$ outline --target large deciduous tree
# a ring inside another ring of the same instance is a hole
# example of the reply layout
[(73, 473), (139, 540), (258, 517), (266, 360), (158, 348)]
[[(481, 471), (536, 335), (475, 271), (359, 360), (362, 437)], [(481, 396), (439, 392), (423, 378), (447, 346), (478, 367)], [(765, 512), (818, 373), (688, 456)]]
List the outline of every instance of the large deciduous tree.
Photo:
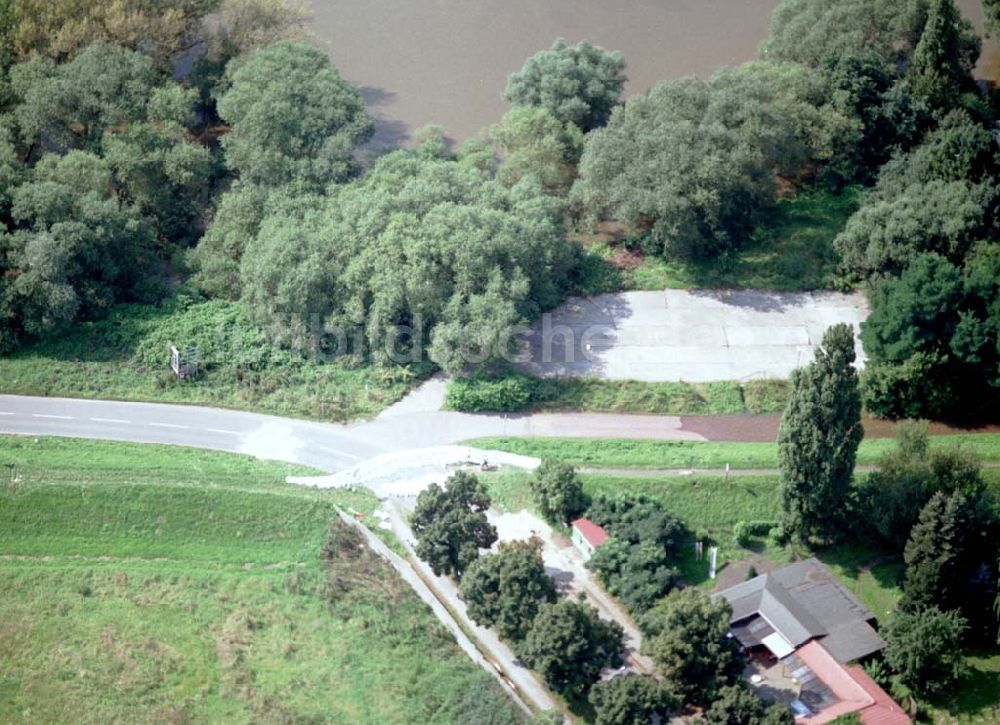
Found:
[(0, 240), (4, 270), (0, 313), (5, 319), (0, 346), (9, 348), (28, 338), (58, 333), (78, 319), (102, 318), (116, 302), (131, 300), (153, 301), (161, 289), (154, 279), (160, 271), (153, 243), (153, 229), (134, 209), (121, 203), (111, 192), (111, 170), (105, 161), (88, 152), (74, 151), (65, 156), (47, 155), (31, 172), (29, 179), (12, 191), (11, 216), (18, 227)]
[(25, 143), (35, 143), (43, 132), (49, 138), (70, 147), (83, 147), (96, 152), (105, 130), (142, 120), (151, 93), (160, 80), (149, 57), (137, 52), (102, 42), (94, 42), (71, 61), (57, 65), (51, 59), (36, 57), (11, 69), (11, 84), (18, 101), (14, 114)]
[(517, 106), (505, 114), (501, 122), (490, 129), (490, 135), (502, 155), (503, 161), (499, 174), (500, 181), (511, 185), (528, 175), (534, 176), (548, 193), (563, 194), (568, 190), (576, 176), (576, 167), (583, 145), (583, 135), (574, 124), (561, 122), (547, 108), (535, 106)]
[(996, 205), (1000, 196), (994, 178), (998, 170), (996, 145), (991, 131), (960, 110), (948, 114), (916, 149), (896, 157), (882, 168), (877, 185), (834, 241), (848, 271), (861, 279), (901, 274), (921, 253), (935, 252), (960, 265), (975, 242), (992, 235), (996, 222)]
[(825, 0), (782, 0), (773, 13), (769, 38), (761, 45), (760, 56), (768, 60), (797, 62), (817, 67), (827, 58), (854, 53), (860, 50), (870, 50), (888, 67), (895, 66), (899, 55), (911, 51), (919, 39), (926, 16), (927, 0), (840, 0), (836, 3)]
[(585, 41), (571, 47), (562, 39), (558, 39), (550, 49), (538, 52), (527, 60), (521, 70), (509, 77), (503, 97), (516, 106), (535, 106), (547, 109), (562, 123), (572, 123), (582, 130), (587, 131), (604, 125), (617, 104), (626, 80), (625, 63), (620, 53), (606, 51)]
[(355, 88), (341, 78), (324, 53), (302, 42), (280, 41), (257, 51), (246, 58), (232, 60), (226, 72), (225, 89), (218, 101), (218, 111), (232, 129), (222, 139), (227, 163), (245, 182), (270, 186), (298, 183), (308, 188), (322, 188), (325, 184), (347, 180), (358, 169), (353, 154), (354, 147), (370, 138), (374, 131), (374, 123)]
[(705, 711), (704, 718), (706, 725), (793, 725), (794, 717), (791, 708), (780, 701), (767, 706), (762, 699), (742, 683), (721, 688), (711, 706)]
[(823, 163), (841, 154), (844, 146), (860, 132), (859, 126), (823, 101), (823, 81), (803, 66), (782, 67), (763, 62), (719, 72), (710, 82), (688, 79), (660, 84), (646, 93), (635, 95), (614, 112), (608, 126), (588, 135), (580, 165), (580, 177), (571, 196), (591, 218), (610, 214), (647, 238), (647, 248), (673, 256), (705, 258), (742, 246), (775, 199), (775, 174), (795, 175), (807, 164)]
[(970, 497), (977, 497), (984, 489), (978, 460), (969, 452), (959, 447), (929, 449), (926, 423), (904, 422), (897, 425), (897, 446), (879, 461), (877, 469), (868, 475), (859, 488), (859, 514), (865, 516), (874, 532), (888, 545), (898, 551), (902, 551), (923, 508), (935, 493), (960, 491)]
[(531, 541), (502, 542), (496, 552), (477, 559), (467, 570), (462, 577), (460, 590), (470, 616), (477, 624), (495, 627), (502, 637), (515, 641), (523, 639), (543, 603), (555, 601), (556, 593), (554, 581), (546, 573), (541, 554), (542, 542), (536, 538)]
[(621, 675), (594, 685), (588, 699), (595, 710), (595, 725), (649, 725), (654, 715), (658, 717), (662, 723), (669, 711), (676, 707), (676, 702), (669, 694), (660, 682), (648, 675)]
[(583, 698), (598, 679), (603, 669), (621, 665), (623, 632), (619, 624), (600, 619), (594, 607), (573, 601), (564, 599), (557, 602), (542, 606), (524, 640), (516, 645), (516, 653), (527, 665), (540, 674), (551, 688), (562, 695)]
[(837, 324), (827, 330), (811, 364), (793, 371), (791, 378), (791, 393), (781, 420), (778, 437), (778, 446), (783, 508), (788, 530), (803, 539), (813, 535), (829, 536), (839, 533), (849, 496), (857, 449), (864, 434), (860, 421), (861, 405), (857, 372), (853, 366), (855, 360), (854, 333), (848, 324)]
[(545, 459), (531, 476), (530, 485), (534, 501), (539, 511), (546, 520), (554, 524), (564, 524), (581, 515), (587, 507), (587, 497), (582, 488), (582, 483), (573, 466), (560, 461)]
[(496, 528), (488, 522), (485, 512), (490, 507), (490, 498), (484, 485), (471, 473), (459, 470), (446, 481), (444, 487), (432, 484), (419, 494), (411, 522), (417, 541), (416, 554), (430, 565), (437, 575), (453, 575), (458, 579), (479, 556), (479, 550), (489, 548), (497, 539)]
[(701, 589), (689, 588), (674, 591), (641, 618), (641, 624), (645, 635), (642, 644), (643, 653), (653, 658), (663, 676), (669, 691), (682, 703), (706, 706), (715, 700), (721, 689), (737, 682), (742, 666), (738, 645), (729, 635), (731, 607), (722, 597), (712, 601)]
[(935, 607), (913, 612), (901, 612), (894, 615), (885, 626), (883, 632), (887, 645), (884, 651), (885, 661), (907, 687), (926, 696), (932, 696), (948, 691), (967, 671), (962, 643), (967, 627), (966, 621), (958, 610), (943, 612)]

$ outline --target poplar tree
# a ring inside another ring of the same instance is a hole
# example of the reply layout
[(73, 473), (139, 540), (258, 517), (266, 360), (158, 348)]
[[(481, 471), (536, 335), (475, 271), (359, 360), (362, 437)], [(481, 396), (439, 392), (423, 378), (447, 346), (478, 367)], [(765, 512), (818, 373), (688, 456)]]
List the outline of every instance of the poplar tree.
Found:
[(793, 371), (791, 378), (791, 394), (781, 421), (778, 437), (782, 497), (786, 529), (803, 540), (812, 535), (828, 537), (839, 533), (851, 485), (857, 449), (864, 435), (860, 420), (861, 404), (857, 373), (853, 366), (855, 360), (854, 335), (851, 326), (841, 323), (827, 330), (811, 364)]

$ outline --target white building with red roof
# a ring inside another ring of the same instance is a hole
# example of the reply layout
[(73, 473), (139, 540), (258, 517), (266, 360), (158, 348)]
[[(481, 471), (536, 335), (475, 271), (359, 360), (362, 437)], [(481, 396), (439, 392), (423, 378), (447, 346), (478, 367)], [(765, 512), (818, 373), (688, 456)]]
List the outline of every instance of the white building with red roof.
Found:
[(587, 560), (593, 555), (594, 551), (608, 540), (608, 534), (601, 526), (586, 518), (579, 518), (571, 522), (571, 537), (573, 542), (582, 553)]

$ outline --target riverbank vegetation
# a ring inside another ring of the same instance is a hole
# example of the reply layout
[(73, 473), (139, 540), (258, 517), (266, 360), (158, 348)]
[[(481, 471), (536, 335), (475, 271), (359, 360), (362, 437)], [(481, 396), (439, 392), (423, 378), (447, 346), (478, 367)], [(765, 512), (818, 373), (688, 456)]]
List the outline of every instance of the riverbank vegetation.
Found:
[(369, 513), (378, 503), (370, 493), (305, 489), (284, 484), (284, 476), (307, 469), (229, 454), (157, 446), (46, 438), (0, 438), (4, 483), (0, 498), (0, 576), (5, 594), (0, 603), (4, 628), (0, 667), (4, 691), (0, 711), (3, 720), (59, 721), (86, 712), (100, 720), (335, 720), (342, 721), (519, 723), (522, 717), (491, 676), (472, 663), (404, 582), (335, 516), (334, 504)]
[[(0, 218), (5, 228), (0, 245), (0, 344), (7, 353), (62, 339), (82, 324), (145, 311), (133, 304), (172, 307), (179, 296), (237, 304), (248, 333), (313, 359), (349, 358), (366, 383), (385, 377), (388, 389), (371, 400), (340, 405), (338, 415), (370, 414), (397, 396), (397, 378), (435, 366), (457, 375), (503, 369), (511, 331), (574, 292), (708, 285), (803, 289), (862, 285), (872, 290), (873, 314), (863, 337), (872, 364), (864, 379), (864, 402), (878, 415), (986, 416), (996, 397), (997, 334), (994, 190), (998, 165), (989, 130), (993, 105), (970, 80), (979, 41), (949, 0), (852, 0), (833, 9), (812, 0), (787, 0), (780, 5), (758, 59), (699, 80), (666, 81), (622, 101), (626, 60), (615, 51), (561, 41), (529, 58), (503, 91), (513, 107), (488, 133), (454, 150), (435, 128), (419, 133), (415, 149), (390, 151), (362, 169), (357, 152), (373, 133), (374, 122), (357, 89), (341, 78), (324, 53), (300, 41), (303, 16), (278, 0), (161, 1), (169, 22), (143, 10), (127, 17), (97, 3), (36, 18), (31, 0), (4, 4), (0, 132)], [(174, 397), (256, 407), (265, 394), (234, 395), (226, 375), (170, 391)], [(603, 244), (580, 245), (600, 223), (622, 232)], [(262, 409), (315, 415), (313, 403), (261, 404)], [(597, 409), (654, 408), (608, 399)], [(577, 391), (553, 396), (568, 406)]]
[[(334, 421), (347, 421), (372, 416), (401, 397), (430, 370), (424, 365), (375, 368), (347, 357), (329, 361), (280, 346), (247, 321), (243, 310), (236, 302), (175, 299), (159, 306), (122, 304), (103, 319), (78, 324), (66, 334), (39, 343), (0, 359), (0, 391), (18, 394), (202, 404), (296, 417)], [(169, 346), (194, 346), (200, 355), (199, 374), (188, 380), (179, 381), (169, 368)]]

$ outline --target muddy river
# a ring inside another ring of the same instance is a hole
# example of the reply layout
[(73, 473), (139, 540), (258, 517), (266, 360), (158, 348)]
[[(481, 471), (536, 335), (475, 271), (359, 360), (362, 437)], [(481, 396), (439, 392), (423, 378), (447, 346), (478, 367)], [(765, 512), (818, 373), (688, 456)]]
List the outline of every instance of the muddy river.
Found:
[[(642, 91), (659, 81), (689, 75), (708, 76), (719, 66), (751, 59), (767, 32), (770, 14), (779, 0), (313, 0), (313, 31), (344, 77), (360, 87), (372, 113), (379, 118), (376, 146), (405, 142), (413, 130), (429, 123), (441, 124), (453, 139), (467, 139), (498, 119), (508, 106), (500, 97), (508, 75), (518, 69), (526, 57), (562, 36), (573, 43), (583, 38), (607, 48), (622, 50), (628, 65), (629, 92)], [(982, 16), (980, 0), (959, 0), (963, 11), (981, 28)], [(997, 61), (996, 44), (987, 42), (979, 70), (986, 75)]]

